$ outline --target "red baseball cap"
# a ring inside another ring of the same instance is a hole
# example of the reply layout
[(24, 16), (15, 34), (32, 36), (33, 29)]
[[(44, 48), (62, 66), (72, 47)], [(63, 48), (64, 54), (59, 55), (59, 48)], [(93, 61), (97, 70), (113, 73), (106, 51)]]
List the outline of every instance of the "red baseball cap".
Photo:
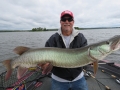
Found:
[(60, 17), (64, 16), (65, 15), (69, 15), (73, 18), (74, 18), (73, 13), (71, 11), (67, 10), (66, 10), (62, 12)]

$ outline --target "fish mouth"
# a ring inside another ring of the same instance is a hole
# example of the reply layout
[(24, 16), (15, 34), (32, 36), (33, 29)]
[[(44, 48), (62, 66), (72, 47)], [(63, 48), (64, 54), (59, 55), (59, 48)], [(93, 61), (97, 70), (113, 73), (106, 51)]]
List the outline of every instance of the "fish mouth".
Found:
[(119, 49), (120, 49), (120, 35), (117, 35), (108, 40), (110, 48), (111, 48), (111, 51), (115, 51)]
[(111, 50), (115, 51), (119, 49), (120, 49), (120, 39), (114, 42), (112, 42), (110, 46)]

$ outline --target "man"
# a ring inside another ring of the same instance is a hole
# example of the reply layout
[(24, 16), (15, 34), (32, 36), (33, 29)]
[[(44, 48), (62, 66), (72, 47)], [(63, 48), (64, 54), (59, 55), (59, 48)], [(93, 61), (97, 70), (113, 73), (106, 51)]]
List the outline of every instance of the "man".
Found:
[[(61, 13), (60, 20), (61, 27), (58, 31), (58, 32), (52, 35), (48, 40), (45, 45), (46, 47), (50, 47), (67, 48), (78, 48), (83, 47), (87, 45), (87, 41), (83, 34), (78, 31), (73, 28), (74, 22), (74, 17), (72, 12), (67, 10)], [(54, 67), (48, 63), (44, 65), (42, 65), (43, 70), (43, 74), (44, 74), (48, 73), (52, 68), (52, 90), (88, 90), (87, 87), (86, 81), (84, 77), (84, 74), (82, 70), (82, 67), (76, 68), (66, 68)]]

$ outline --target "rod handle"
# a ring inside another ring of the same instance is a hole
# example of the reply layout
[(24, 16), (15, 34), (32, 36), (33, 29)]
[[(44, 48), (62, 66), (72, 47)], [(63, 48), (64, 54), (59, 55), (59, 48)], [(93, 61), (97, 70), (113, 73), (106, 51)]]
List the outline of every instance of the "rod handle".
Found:
[(100, 71), (104, 72), (106, 71), (102, 70)]
[(106, 90), (111, 90), (108, 86), (104, 86), (106, 87)]
[(114, 78), (116, 78), (116, 76), (114, 75), (110, 75)]
[(94, 78), (96, 77), (91, 74), (91, 77)]

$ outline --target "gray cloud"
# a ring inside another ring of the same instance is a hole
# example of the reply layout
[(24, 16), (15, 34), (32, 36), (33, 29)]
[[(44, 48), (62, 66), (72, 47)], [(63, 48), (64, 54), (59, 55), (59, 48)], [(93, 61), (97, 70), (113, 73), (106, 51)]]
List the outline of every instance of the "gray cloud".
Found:
[(0, 19), (0, 30), (4, 29), (5, 30), (11, 29), (9, 30), (16, 29), (20, 30), (31, 29), (36, 27), (55, 28), (59, 28), (60, 26), (59, 22), (60, 18), (60, 13), (64, 10), (70, 10), (74, 13), (75, 19), (75, 26), (82, 27), (102, 27), (109, 26), (113, 27), (120, 26), (120, 11), (119, 13), (120, 7), (120, 1), (118, 0), (78, 0), (38, 0), (2, 0), (0, 4), (0, 14), (1, 12)]

